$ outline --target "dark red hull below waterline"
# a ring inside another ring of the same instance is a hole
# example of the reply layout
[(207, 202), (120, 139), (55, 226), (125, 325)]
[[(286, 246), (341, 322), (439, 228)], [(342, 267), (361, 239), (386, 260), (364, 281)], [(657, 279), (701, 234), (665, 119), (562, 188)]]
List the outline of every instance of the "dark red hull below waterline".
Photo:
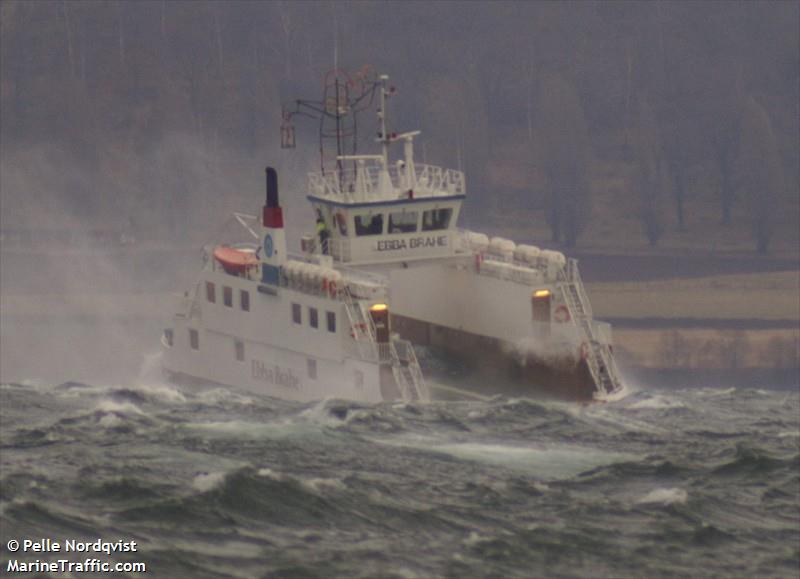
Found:
[[(416, 345), (428, 347), (434, 352), (443, 354), (447, 359), (457, 364), (470, 379), (459, 381), (459, 386), (484, 396), (503, 395), (537, 398), (552, 398), (569, 401), (588, 402), (593, 401), (597, 388), (586, 361), (570, 356), (541, 360), (530, 354), (520, 354), (499, 340), (393, 314), (391, 321), (392, 330)], [(425, 368), (426, 375), (430, 375), (430, 370)]]

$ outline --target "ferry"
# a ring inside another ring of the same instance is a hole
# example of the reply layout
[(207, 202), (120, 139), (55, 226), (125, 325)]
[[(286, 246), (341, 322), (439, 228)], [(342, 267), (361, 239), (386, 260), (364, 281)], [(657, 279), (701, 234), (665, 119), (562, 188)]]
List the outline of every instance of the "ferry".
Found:
[[(178, 298), (171, 324), (162, 335), (163, 370), (174, 381), (241, 387), (282, 398), (307, 401), (333, 397), (373, 403), (386, 400), (421, 401), (458, 394), (480, 398), (500, 394), (584, 401), (604, 401), (624, 387), (613, 356), (611, 325), (595, 320), (575, 261), (558, 252), (456, 227), (466, 194), (465, 177), (461, 171), (416, 162), (413, 143), (420, 131), (398, 134), (387, 130), (387, 101), (395, 92), (386, 75), (354, 77), (336, 70), (328, 75), (322, 101), (296, 101), (284, 108), (280, 142), (285, 149), (295, 147), (293, 118), (307, 115), (319, 121), (321, 170), (309, 175), (307, 196), (315, 229), (302, 237), (299, 253), (288, 253), (276, 170), (267, 167), (265, 203), (259, 215), (233, 214), (253, 239), (242, 244), (206, 246), (203, 269), (195, 285)], [(357, 154), (357, 112), (376, 106), (378, 119), (378, 154)], [(402, 156), (391, 161), (390, 147), (402, 143)]]

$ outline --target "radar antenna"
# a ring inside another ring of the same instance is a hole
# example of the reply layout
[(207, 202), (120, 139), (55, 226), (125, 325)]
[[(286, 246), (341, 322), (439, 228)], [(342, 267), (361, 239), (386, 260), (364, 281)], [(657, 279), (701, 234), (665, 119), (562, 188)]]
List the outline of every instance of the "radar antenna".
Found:
[(336, 170), (341, 177), (346, 158), (356, 156), (358, 141), (358, 130), (357, 118), (359, 113), (373, 105), (377, 91), (381, 89), (381, 108), (378, 112), (382, 125), (379, 140), (386, 140), (384, 112), (385, 86), (386, 76), (378, 78), (371, 66), (365, 66), (355, 74), (349, 74), (341, 69), (333, 69), (326, 74), (322, 101), (299, 100), (283, 105), (281, 132), (281, 148), (295, 148), (295, 131), (293, 121), (294, 116), (304, 116), (319, 121), (319, 145), (321, 170), (323, 174), (330, 170)]

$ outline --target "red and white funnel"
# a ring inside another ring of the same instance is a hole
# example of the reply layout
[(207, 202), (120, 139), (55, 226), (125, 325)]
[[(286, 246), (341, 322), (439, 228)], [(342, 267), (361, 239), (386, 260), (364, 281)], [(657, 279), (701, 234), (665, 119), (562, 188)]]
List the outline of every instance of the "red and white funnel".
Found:
[(283, 215), (278, 196), (278, 181), (276, 169), (267, 166), (266, 171), (266, 203), (263, 208), (262, 219), (262, 247), (261, 251), (262, 271), (262, 282), (277, 285), (280, 281), (280, 268), (286, 258), (286, 246), (285, 231), (283, 227)]

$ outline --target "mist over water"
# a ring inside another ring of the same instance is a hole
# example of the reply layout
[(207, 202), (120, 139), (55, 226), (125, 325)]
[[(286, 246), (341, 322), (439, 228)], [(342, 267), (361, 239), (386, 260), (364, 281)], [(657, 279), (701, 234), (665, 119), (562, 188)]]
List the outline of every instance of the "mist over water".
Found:
[(461, 577), (470, 576), (529, 577), (794, 576), (800, 564), (800, 394), (763, 388), (641, 390), (617, 402), (586, 407), (498, 397), (485, 402), (368, 405), (332, 400), (301, 404), (228, 389), (188, 390), (157, 382), (153, 357), (142, 370), (142, 379), (125, 385), (4, 383), (0, 388), (1, 483), (0, 510), (2, 542), (15, 537), (135, 539), (140, 545), (137, 556), (119, 555), (114, 560), (146, 561), (151, 577)]

